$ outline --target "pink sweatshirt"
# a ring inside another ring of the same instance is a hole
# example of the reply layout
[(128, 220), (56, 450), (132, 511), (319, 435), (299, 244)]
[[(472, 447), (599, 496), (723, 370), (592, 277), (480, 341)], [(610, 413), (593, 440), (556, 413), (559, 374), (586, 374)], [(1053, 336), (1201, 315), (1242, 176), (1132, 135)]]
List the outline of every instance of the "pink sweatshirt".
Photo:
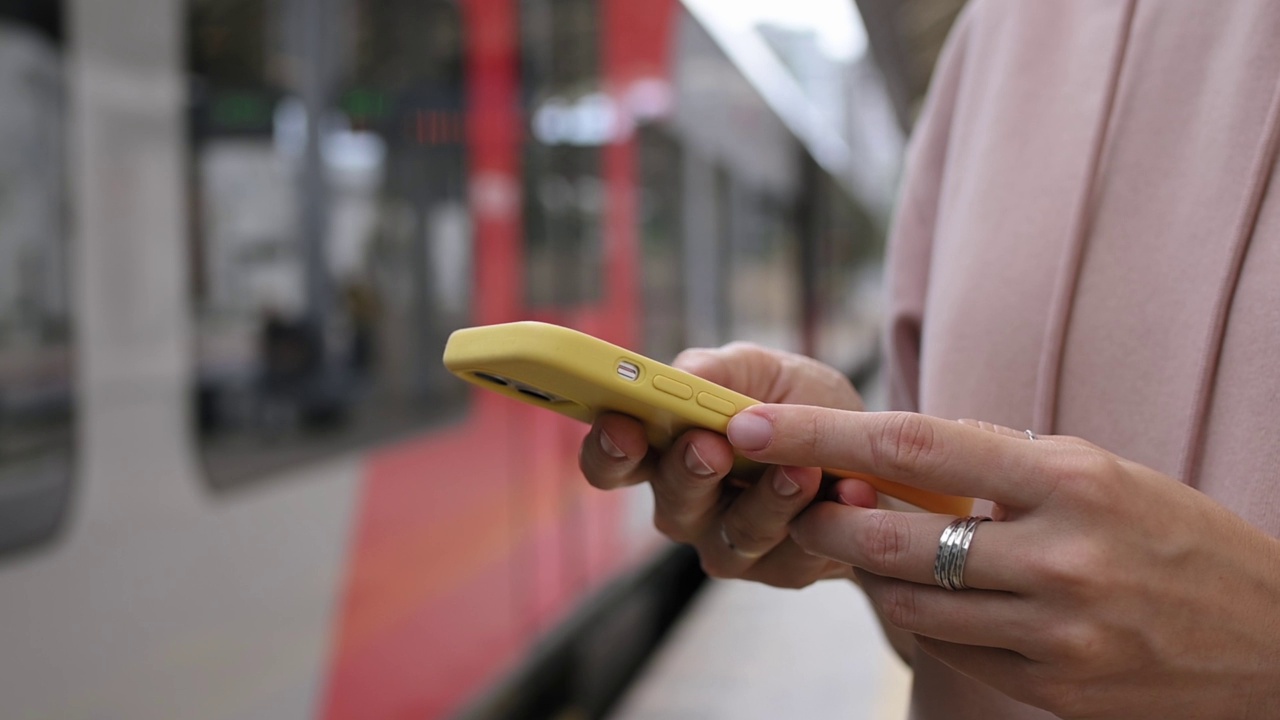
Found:
[[(930, 98), (915, 137), (890, 250), (889, 388), (894, 406), (949, 418), (971, 417), (1038, 432), (1075, 435), (1193, 485), (1272, 535), (1280, 534), (1280, 181), (1280, 3), (1269, 0), (975, 0), (958, 21), (935, 76)], [(916, 665), (912, 717), (921, 720), (996, 720), (1050, 716), (1004, 697), (922, 654)]]

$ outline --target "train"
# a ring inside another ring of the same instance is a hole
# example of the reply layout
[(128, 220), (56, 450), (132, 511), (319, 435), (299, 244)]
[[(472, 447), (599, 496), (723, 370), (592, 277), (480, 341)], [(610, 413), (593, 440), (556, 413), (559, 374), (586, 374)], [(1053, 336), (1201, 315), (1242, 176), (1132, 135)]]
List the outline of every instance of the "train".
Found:
[(808, 121), (771, 99), (693, 4), (672, 0), (0, 0), (0, 688), (5, 718), (398, 718), (598, 716), (698, 580), (696, 560), (655, 533), (645, 487), (605, 494), (587, 487), (575, 465), (584, 426), (465, 386), (439, 364), (447, 334), (460, 327), (530, 318), (570, 326), (667, 361), (684, 347), (745, 339), (816, 356), (855, 374), (874, 363), (884, 204), (842, 166), (859, 161), (841, 128)]

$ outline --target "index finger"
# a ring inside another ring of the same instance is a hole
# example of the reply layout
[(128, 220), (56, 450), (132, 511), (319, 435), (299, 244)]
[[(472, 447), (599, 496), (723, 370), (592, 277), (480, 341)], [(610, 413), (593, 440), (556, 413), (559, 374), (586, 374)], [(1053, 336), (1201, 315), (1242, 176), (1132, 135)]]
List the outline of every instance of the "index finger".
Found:
[(943, 494), (989, 499), (1010, 506), (1027, 508), (1038, 504), (1052, 491), (1042, 456), (1050, 446), (1009, 438), (955, 422), (913, 413), (860, 413), (797, 405), (759, 405), (742, 411), (728, 423), (728, 438), (743, 456), (763, 463), (823, 467), (866, 473)]

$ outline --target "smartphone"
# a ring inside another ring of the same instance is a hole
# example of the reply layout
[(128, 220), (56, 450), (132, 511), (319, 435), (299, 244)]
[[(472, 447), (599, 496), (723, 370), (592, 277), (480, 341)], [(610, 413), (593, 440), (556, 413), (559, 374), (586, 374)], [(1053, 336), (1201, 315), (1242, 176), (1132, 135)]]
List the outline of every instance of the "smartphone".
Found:
[[(635, 417), (645, 426), (650, 446), (662, 451), (684, 432), (695, 427), (725, 434), (728, 422), (736, 413), (760, 402), (750, 397), (578, 331), (542, 322), (518, 322), (459, 329), (450, 335), (444, 354), (444, 365), (462, 379), (486, 389), (591, 424), (600, 413), (615, 412)], [(840, 470), (825, 469), (832, 476), (861, 478), (880, 492), (926, 511), (964, 516), (971, 511), (972, 499), (940, 495), (877, 477)], [(759, 472), (759, 465), (740, 457), (735, 465), (735, 472)]]

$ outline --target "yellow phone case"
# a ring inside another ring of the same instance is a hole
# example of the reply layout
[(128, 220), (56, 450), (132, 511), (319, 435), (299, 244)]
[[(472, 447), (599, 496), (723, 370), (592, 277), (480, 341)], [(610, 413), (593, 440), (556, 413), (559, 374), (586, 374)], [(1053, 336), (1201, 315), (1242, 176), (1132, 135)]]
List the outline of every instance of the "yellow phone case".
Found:
[[(635, 417), (645, 425), (651, 446), (663, 450), (688, 429), (701, 428), (724, 434), (731, 416), (759, 401), (587, 334), (541, 322), (517, 322), (457, 330), (448, 338), (443, 364), (462, 379), (494, 392), (589, 423), (603, 412), (617, 412)], [(832, 475), (864, 479), (880, 492), (932, 512), (967, 516), (973, 503), (970, 499), (945, 496), (865, 474), (826, 469)], [(741, 461), (740, 470), (753, 465), (750, 461)]]

